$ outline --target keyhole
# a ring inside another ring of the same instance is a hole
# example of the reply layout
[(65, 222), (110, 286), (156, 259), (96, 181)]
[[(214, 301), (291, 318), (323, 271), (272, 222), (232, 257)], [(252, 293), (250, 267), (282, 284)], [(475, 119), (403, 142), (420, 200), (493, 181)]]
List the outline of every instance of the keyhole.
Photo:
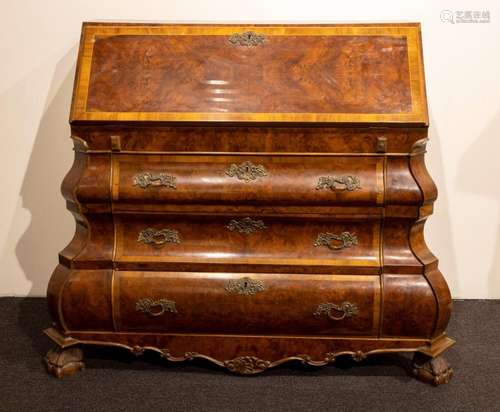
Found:
[(245, 281), (244, 284), (244, 285), (245, 290), (248, 286), (248, 281)]

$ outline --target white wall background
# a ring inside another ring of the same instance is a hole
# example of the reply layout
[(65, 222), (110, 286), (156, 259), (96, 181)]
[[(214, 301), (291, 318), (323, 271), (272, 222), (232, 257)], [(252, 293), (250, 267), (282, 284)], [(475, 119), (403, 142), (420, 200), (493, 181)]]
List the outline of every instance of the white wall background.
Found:
[[(44, 296), (49, 277), (57, 262), (57, 254), (73, 236), (74, 222), (59, 192), (59, 186), (73, 159), (68, 122), (69, 110), (81, 22), (96, 20), (157, 20), (173, 22), (365, 22), (418, 21), (422, 22), (425, 66), (431, 126), (428, 160), (428, 167), (438, 186), (440, 195), (426, 229), (428, 244), (441, 261), (440, 266), (449, 283), (455, 298), (500, 298), (500, 1), (353, 1), (343, 2), (312, 0), (303, 1), (281, 0), (171, 0), (143, 1), (131, 0), (0, 0), (3, 18), (0, 27), (0, 194), (0, 295)], [(489, 10), (491, 17), (490, 24), (451, 24), (440, 21), (442, 9), (459, 10)]]

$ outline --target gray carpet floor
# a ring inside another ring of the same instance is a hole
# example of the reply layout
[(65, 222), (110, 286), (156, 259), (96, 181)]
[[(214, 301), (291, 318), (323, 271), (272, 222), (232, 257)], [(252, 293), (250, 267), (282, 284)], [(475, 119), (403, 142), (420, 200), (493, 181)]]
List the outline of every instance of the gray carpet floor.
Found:
[(41, 358), (52, 345), (40, 331), (50, 324), (44, 298), (0, 298), (0, 411), (7, 411), (269, 411), (453, 411), (500, 411), (500, 301), (456, 301), (452, 320), (448, 330), (450, 336), (457, 340), (457, 345), (448, 351), (447, 358), (455, 370), (455, 375), (450, 383), (436, 388), (415, 380), (408, 375), (410, 362), (408, 356), (392, 355), (372, 357), (359, 364), (346, 359), (334, 365), (318, 369), (289, 364), (253, 377), (234, 376), (204, 363), (168, 364), (152, 354), (137, 358), (124, 350), (92, 349), (86, 351), (86, 369), (76, 375), (60, 380), (46, 374)]

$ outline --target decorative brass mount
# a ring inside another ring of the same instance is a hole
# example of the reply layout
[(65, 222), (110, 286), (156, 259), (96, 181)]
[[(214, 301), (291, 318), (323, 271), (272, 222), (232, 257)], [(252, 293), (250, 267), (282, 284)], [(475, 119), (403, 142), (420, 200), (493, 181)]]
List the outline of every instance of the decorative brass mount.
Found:
[(240, 220), (231, 220), (226, 227), (231, 231), (236, 231), (240, 233), (248, 234), (252, 234), (258, 230), (262, 230), (267, 228), (262, 220), (254, 220), (249, 217), (246, 217)]
[[(330, 250), (338, 250), (346, 248), (351, 247), (358, 244), (358, 240), (356, 235), (349, 232), (343, 232), (339, 235), (327, 232), (325, 233), (320, 233), (317, 238), (314, 244), (315, 247), (323, 246), (327, 246)], [(333, 243), (333, 241), (341, 242), (339, 243)]]
[(252, 31), (248, 31), (240, 33), (235, 33), (229, 37), (229, 42), (234, 45), (252, 47), (257, 46), (264, 43), (266, 39), (264, 35), (256, 33)]
[(143, 242), (147, 244), (152, 244), (156, 246), (161, 246), (167, 243), (180, 243), (179, 233), (177, 230), (165, 228), (166, 229), (157, 230), (153, 228), (146, 228), (139, 233), (137, 241), (139, 242)]
[(162, 315), (166, 312), (177, 313), (176, 305), (175, 301), (164, 299), (155, 300), (148, 298), (143, 298), (136, 302), (136, 311), (145, 313), (149, 315), (154, 317)]
[(361, 189), (360, 181), (359, 177), (355, 176), (347, 175), (349, 176), (330, 176), (320, 177), (316, 186), (316, 190), (326, 189), (330, 189), (331, 191), (340, 190), (353, 191)]
[(313, 314), (316, 317), (320, 317), (324, 315), (333, 320), (341, 320), (347, 317), (352, 317), (358, 315), (358, 309), (356, 305), (352, 303), (348, 302), (343, 302), (339, 305), (332, 303), (328, 302), (319, 304), (316, 310)]
[(262, 281), (252, 279), (248, 277), (246, 277), (239, 279), (230, 279), (225, 288), (226, 291), (233, 294), (248, 295), (253, 295), (260, 292), (264, 291), (265, 287)]
[(387, 150), (387, 137), (383, 136), (379, 136), (378, 138), (377, 136), (376, 151), (378, 153), (385, 153)]
[(235, 177), (248, 183), (249, 182), (255, 180), (260, 177), (267, 176), (267, 172), (263, 165), (254, 165), (251, 161), (246, 161), (238, 165), (233, 163), (226, 171), (225, 174), (231, 177)]
[(150, 172), (142, 172), (137, 174), (133, 178), (133, 185), (141, 187), (139, 188), (145, 189), (150, 186), (165, 186), (176, 190), (176, 177), (169, 175), (165, 173), (154, 174)]

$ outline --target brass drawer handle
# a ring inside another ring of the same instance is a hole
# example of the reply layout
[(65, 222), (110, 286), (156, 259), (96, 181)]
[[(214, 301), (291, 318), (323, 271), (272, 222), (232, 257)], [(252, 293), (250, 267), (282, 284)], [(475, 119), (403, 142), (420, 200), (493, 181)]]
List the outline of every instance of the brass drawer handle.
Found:
[(176, 307), (175, 301), (164, 299), (155, 300), (148, 298), (143, 298), (136, 302), (136, 311), (145, 313), (149, 315), (154, 317), (163, 315), (165, 312), (178, 313)]
[(138, 186), (143, 189), (145, 189), (150, 186), (165, 186), (176, 190), (176, 177), (169, 175), (165, 173), (154, 174), (150, 172), (142, 172), (137, 174), (133, 178), (133, 182), (134, 186)]
[(153, 228), (146, 228), (139, 233), (137, 241), (142, 242), (146, 244), (152, 244), (156, 246), (160, 246), (169, 243), (180, 243), (179, 233), (177, 230), (165, 228), (166, 229), (157, 230)]
[[(325, 233), (320, 233), (317, 238), (314, 244), (315, 247), (326, 246), (332, 250), (338, 250), (346, 248), (351, 247), (358, 244), (358, 239), (356, 235), (349, 232), (343, 232), (339, 235), (327, 232)], [(333, 243), (334, 240), (338, 243)]]
[(344, 302), (339, 305), (332, 303), (328, 302), (319, 304), (316, 310), (313, 314), (316, 317), (320, 317), (324, 315), (333, 320), (341, 320), (345, 318), (356, 316), (358, 313), (358, 309), (356, 305), (352, 303), (348, 302)]
[(249, 295), (253, 295), (260, 292), (264, 291), (265, 287), (263, 282), (259, 280), (255, 280), (248, 277), (245, 277), (240, 279), (233, 279), (229, 280), (225, 288), (227, 292), (232, 294)]
[(361, 189), (360, 181), (359, 177), (355, 176), (347, 175), (349, 176), (328, 176), (320, 177), (316, 186), (316, 190), (326, 189), (330, 189), (331, 191), (340, 190), (353, 191)]
[(229, 168), (226, 170), (225, 174), (231, 177), (236, 177), (237, 179), (245, 181), (247, 183), (251, 181), (255, 180), (261, 177), (267, 176), (267, 171), (263, 165), (254, 165), (251, 161), (246, 161), (238, 165), (236, 164), (231, 164)]
[(264, 35), (256, 33), (252, 31), (247, 31), (240, 33), (235, 33), (229, 37), (229, 42), (234, 45), (245, 46), (249, 47), (256, 46), (264, 43), (265, 39)]
[(231, 231), (236, 231), (240, 233), (248, 234), (252, 234), (258, 230), (263, 230), (267, 228), (262, 220), (254, 220), (249, 217), (246, 217), (240, 220), (231, 220), (226, 227), (228, 229)]

